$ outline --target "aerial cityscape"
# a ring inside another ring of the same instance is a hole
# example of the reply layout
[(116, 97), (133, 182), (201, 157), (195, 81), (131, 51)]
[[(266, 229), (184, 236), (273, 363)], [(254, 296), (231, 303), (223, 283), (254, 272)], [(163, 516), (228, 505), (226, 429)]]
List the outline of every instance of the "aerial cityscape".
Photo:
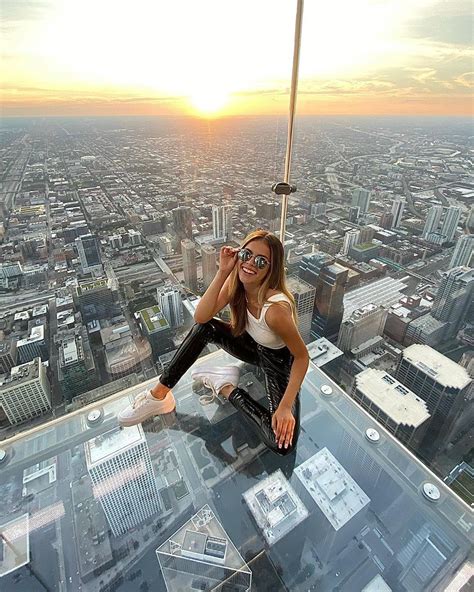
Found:
[[(178, 411), (134, 428), (118, 428), (116, 415), (142, 384), (154, 384), (191, 327), (197, 303), (216, 273), (221, 245), (236, 245), (257, 226), (279, 233), (281, 201), (270, 189), (282, 175), (286, 129), (279, 117), (216, 120), (132, 118), (4, 119), (1, 130), (2, 179), (0, 193), (0, 438), (1, 498), (7, 502), (0, 514), (2, 541), (0, 575), (9, 590), (253, 590), (441, 590), (451, 561), (459, 566), (468, 544), (451, 520), (434, 512), (433, 499), (449, 491), (459, 512), (474, 502), (472, 429), (474, 315), (472, 135), (467, 121), (459, 118), (298, 118), (291, 177), (298, 189), (290, 197), (284, 246), (288, 283), (297, 305), (299, 329), (313, 362), (303, 387), (302, 435), (296, 455), (281, 463), (240, 423), (232, 405), (206, 401), (202, 387), (184, 376), (176, 392)], [(404, 461), (397, 465), (408, 481), (402, 485), (368, 447), (383, 437)], [(254, 399), (266, 398), (261, 371), (248, 365), (240, 380)], [(407, 502), (413, 474), (426, 472), (418, 502)], [(352, 430), (363, 421), (372, 427), (359, 443)], [(203, 354), (221, 358), (228, 355), (212, 345)], [(352, 410), (339, 418), (338, 397)], [(239, 508), (234, 518), (225, 511), (228, 507)], [(397, 525), (401, 506), (407, 514)]]

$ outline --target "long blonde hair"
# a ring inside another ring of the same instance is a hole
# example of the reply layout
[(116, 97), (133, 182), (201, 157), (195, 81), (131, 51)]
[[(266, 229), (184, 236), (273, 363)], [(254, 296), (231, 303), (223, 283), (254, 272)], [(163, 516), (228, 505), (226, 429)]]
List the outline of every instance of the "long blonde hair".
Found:
[[(295, 301), (286, 284), (284, 261), (284, 250), (281, 241), (273, 234), (262, 229), (258, 229), (247, 235), (240, 247), (243, 248), (249, 243), (254, 240), (260, 240), (266, 243), (270, 250), (270, 269), (260, 287), (257, 296), (258, 307), (262, 307), (268, 301), (265, 297), (269, 289), (276, 290), (285, 294), (290, 300), (293, 319), (297, 324), (297, 318)], [(247, 320), (247, 308), (245, 290), (243, 285), (239, 278), (238, 269), (238, 265), (236, 265), (231, 273), (231, 277), (229, 287), (229, 301), (231, 312), (231, 321), (232, 333), (236, 336), (240, 335), (245, 331)], [(281, 304), (277, 302), (273, 304)]]

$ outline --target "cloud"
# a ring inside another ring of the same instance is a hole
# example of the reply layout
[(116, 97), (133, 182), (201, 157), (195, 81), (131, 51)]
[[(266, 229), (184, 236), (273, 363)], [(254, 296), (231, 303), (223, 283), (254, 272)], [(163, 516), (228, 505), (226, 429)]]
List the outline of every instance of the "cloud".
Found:
[(405, 34), (409, 37), (417, 39), (426, 39), (437, 42), (455, 45), (460, 45), (471, 46), (473, 42), (472, 15), (472, 3), (468, 0), (438, 1), (428, 6), (415, 17), (407, 22)]

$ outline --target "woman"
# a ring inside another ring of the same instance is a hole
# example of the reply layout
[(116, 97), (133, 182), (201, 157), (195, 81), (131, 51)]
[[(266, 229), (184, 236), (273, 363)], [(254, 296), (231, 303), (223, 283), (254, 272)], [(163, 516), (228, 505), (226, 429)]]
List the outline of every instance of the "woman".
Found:
[[(224, 397), (249, 419), (266, 445), (279, 454), (287, 454), (294, 449), (299, 434), (299, 390), (307, 371), (309, 360), (308, 352), (295, 324), (296, 314), (294, 300), (286, 287), (285, 280), (283, 246), (276, 236), (264, 230), (256, 230), (246, 237), (241, 248), (222, 247), (220, 253), (219, 270), (197, 307), (194, 316), (196, 323), (183, 342), (157, 384), (151, 391), (141, 393), (134, 402), (119, 414), (119, 423), (124, 426), (135, 425), (154, 415), (168, 413), (175, 409), (175, 401), (171, 389), (194, 363), (205, 346), (211, 341), (242, 361), (262, 367), (264, 373), (269, 410), (252, 399), (246, 391), (238, 387), (239, 366), (216, 367), (211, 365), (201, 366), (193, 370), (192, 377), (200, 379), (213, 393)], [(231, 308), (231, 324), (213, 317), (229, 303)]]

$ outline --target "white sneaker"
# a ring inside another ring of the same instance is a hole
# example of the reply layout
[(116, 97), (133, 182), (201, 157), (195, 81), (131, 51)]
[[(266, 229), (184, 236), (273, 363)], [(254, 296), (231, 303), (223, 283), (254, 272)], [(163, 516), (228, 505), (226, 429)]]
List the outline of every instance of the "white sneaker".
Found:
[(171, 389), (163, 399), (159, 400), (152, 396), (150, 390), (145, 390), (140, 392), (133, 402), (118, 414), (118, 420), (120, 425), (124, 427), (129, 427), (138, 424), (155, 415), (170, 413), (175, 409), (176, 403), (173, 395)]
[(194, 369), (191, 374), (192, 378), (195, 380), (199, 379), (202, 380), (204, 386), (208, 388), (212, 391), (211, 395), (199, 397), (201, 404), (208, 404), (212, 403), (219, 393), (222, 388), (227, 385), (231, 385), (235, 387), (238, 385), (240, 370), (239, 366), (232, 365), (219, 367), (203, 365)]

